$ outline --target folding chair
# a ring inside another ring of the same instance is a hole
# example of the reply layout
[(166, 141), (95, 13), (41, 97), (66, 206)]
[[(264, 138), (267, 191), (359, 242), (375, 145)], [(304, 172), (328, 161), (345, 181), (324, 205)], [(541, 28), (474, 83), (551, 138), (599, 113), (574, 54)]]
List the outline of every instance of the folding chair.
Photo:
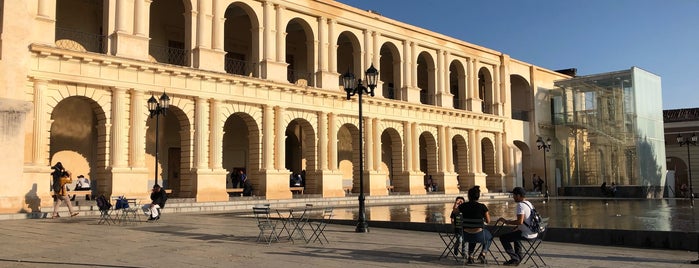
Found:
[(301, 215), (297, 217), (296, 218), (294, 229), (292, 231), (291, 236), (292, 236), (296, 233), (300, 234), (300, 235), (304, 240), (307, 243), (311, 242), (310, 241), (310, 235), (307, 239), (304, 229), (304, 227), (308, 225), (310, 226), (309, 220), (311, 212), (313, 208), (313, 204), (306, 204), (306, 205)]
[(279, 237), (276, 231), (276, 224), (269, 218), (270, 209), (267, 205), (263, 207), (253, 207), (253, 212), (255, 217), (257, 221), (258, 227), (260, 231), (258, 235), (257, 242), (259, 242), (261, 238), (265, 240), (269, 245), (273, 240), (279, 241)]
[(99, 224), (107, 223), (109, 225), (116, 223), (115, 219), (113, 218), (111, 214), (112, 210), (109, 208), (105, 208), (107, 209), (100, 209), (100, 217), (98, 223)]
[(433, 213), (432, 216), (431, 222), (433, 225), (440, 238), (443, 242), (445, 247), (440, 256), (439, 257), (440, 260), (450, 255), (454, 258), (456, 262), (459, 262), (459, 256), (454, 252), (454, 248), (456, 241), (456, 237), (454, 233), (454, 228), (452, 224), (445, 223), (445, 219), (442, 213)]
[[(309, 220), (308, 224), (309, 224), (313, 232), (309, 238), (308, 243), (317, 241), (323, 244), (324, 239), (326, 243), (330, 243), (325, 235), (324, 236), (324, 231), (328, 223), (333, 215), (333, 207), (326, 207), (323, 211), (322, 215), (320, 219), (316, 221), (311, 221)], [(322, 241), (321, 239), (322, 236)]]
[(141, 213), (141, 208), (137, 200), (138, 199), (132, 198), (134, 199), (128, 198), (127, 201), (129, 205), (129, 207), (128, 208), (124, 208), (122, 212), (122, 217), (125, 223), (137, 223), (141, 221), (140, 215)]
[[(487, 230), (487, 227), (483, 219), (473, 219), (463, 218), (461, 220), (463, 228), (481, 228), (484, 230), (480, 233), (482, 234), (482, 238), (479, 242), (478, 247), (475, 247), (474, 254), (481, 251), (481, 254), (485, 254), (484, 249), (484, 245), (489, 242), (491, 246), (495, 243), (493, 242), (494, 236), (490, 237), (490, 241), (486, 241), (486, 237), (485, 233), (486, 229), (489, 233), (491, 230)], [(488, 252), (498, 266), (499, 264), (497, 258), (489, 248)], [(484, 260), (486, 265), (488, 260)], [(467, 234), (464, 232), (464, 236)]]
[[(522, 240), (526, 243), (522, 243), (522, 247), (524, 251), (521, 264), (525, 264), (528, 260), (532, 260), (533, 263), (537, 268), (541, 266), (546, 266), (546, 264), (542, 257), (539, 254), (537, 250), (541, 244), (547, 231), (547, 227), (549, 219), (547, 216), (546, 218), (542, 218), (540, 225), (544, 229), (540, 232), (539, 232), (535, 238)], [(539, 261), (537, 264), (537, 257)]]

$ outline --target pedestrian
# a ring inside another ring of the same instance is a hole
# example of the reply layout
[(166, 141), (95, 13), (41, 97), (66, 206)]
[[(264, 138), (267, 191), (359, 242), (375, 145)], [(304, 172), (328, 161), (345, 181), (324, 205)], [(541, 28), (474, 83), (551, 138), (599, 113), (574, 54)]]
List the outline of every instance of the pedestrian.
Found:
[(241, 184), (243, 188), (243, 196), (251, 196), (252, 194), (253, 188), (252, 190), (252, 185), (247, 177), (243, 172), (242, 170), (240, 171), (241, 177)]
[(520, 240), (536, 238), (537, 233), (532, 232), (530, 228), (526, 226), (530, 224), (529, 217), (533, 209), (533, 205), (529, 201), (525, 200), (525, 190), (520, 187), (515, 187), (512, 191), (512, 197), (516, 204), (516, 219), (508, 220), (502, 217), (498, 219), (496, 223), (501, 222), (508, 225), (516, 225), (516, 229), (512, 232), (501, 235), (500, 240), (504, 249), (511, 258), (503, 264), (507, 266), (517, 266), (520, 262), (523, 256), (522, 256)]
[(67, 184), (72, 183), (72, 178), (71, 173), (64, 168), (61, 162), (58, 162), (52, 167), (53, 171), (51, 174), (52, 178), (52, 185), (54, 204), (53, 208), (52, 219), (60, 217), (58, 213), (58, 209), (61, 203), (61, 202), (65, 202), (68, 208), (71, 217), (77, 216), (80, 213), (76, 212), (73, 212), (73, 208), (71, 203), (67, 194)]
[(533, 173), (532, 176), (532, 184), (533, 186), (532, 191), (536, 191), (537, 189), (537, 181), (538, 183), (537, 177), (535, 173)]

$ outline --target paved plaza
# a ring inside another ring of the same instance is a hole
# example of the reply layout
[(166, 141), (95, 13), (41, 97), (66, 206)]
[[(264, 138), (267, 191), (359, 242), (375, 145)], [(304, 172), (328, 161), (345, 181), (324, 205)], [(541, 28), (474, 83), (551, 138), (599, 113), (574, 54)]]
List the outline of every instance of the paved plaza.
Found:
[[(225, 212), (205, 213), (179, 213), (165, 214), (160, 221), (153, 223), (144, 222), (126, 225), (98, 225), (98, 216), (81, 216), (73, 218), (8, 220), (0, 221), (0, 232), (3, 236), (3, 248), (0, 258), (0, 267), (206, 267), (348, 267), (439, 267), (462, 266), (451, 259), (438, 259), (444, 245), (436, 233), (377, 228), (370, 228), (370, 233), (354, 233), (354, 226), (344, 225), (328, 225), (326, 232), (329, 244), (294, 242), (284, 240), (270, 245), (256, 241), (258, 232), (255, 219), (241, 213)], [(550, 267), (698, 267), (687, 262), (697, 258), (697, 252), (608, 247), (562, 243), (545, 242), (539, 250)], [(519, 267), (529, 267), (528, 263)]]

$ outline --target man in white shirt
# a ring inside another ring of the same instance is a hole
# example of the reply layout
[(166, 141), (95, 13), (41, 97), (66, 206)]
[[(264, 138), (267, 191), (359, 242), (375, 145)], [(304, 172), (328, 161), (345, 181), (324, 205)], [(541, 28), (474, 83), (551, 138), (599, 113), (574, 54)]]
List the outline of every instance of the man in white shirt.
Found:
[[(512, 266), (518, 266), (522, 258), (521, 253), (521, 247), (520, 240), (536, 238), (537, 234), (531, 231), (527, 224), (529, 224), (529, 217), (534, 206), (530, 202), (525, 200), (526, 191), (521, 187), (515, 187), (512, 191), (512, 196), (517, 205), (516, 210), (516, 219), (510, 220), (501, 217), (497, 221), (509, 225), (516, 225), (515, 229), (512, 232), (501, 235), (500, 238), (503, 248), (508, 254), (510, 256), (510, 260), (506, 261), (503, 265)], [(512, 244), (514, 244), (514, 250), (512, 245)]]

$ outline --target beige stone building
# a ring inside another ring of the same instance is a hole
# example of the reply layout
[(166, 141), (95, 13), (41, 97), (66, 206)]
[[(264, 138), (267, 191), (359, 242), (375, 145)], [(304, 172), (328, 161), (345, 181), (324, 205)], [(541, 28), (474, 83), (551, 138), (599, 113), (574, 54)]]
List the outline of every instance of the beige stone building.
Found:
[[(494, 193), (528, 182), (532, 173), (543, 174), (544, 155), (536, 150), (537, 136), (551, 136), (552, 128), (538, 128), (538, 121), (550, 126), (551, 118), (547, 91), (568, 76), (511, 58), (506, 54), (329, 0), (128, 0), (29, 0), (25, 1), (2, 1), (0, 99), (3, 103), (0, 145), (7, 148), (2, 166), (7, 171), (0, 181), (0, 205), (3, 212), (27, 211), (50, 203), (50, 166), (60, 161), (72, 172), (92, 178), (97, 193), (145, 198), (156, 177), (176, 197), (194, 198), (198, 202), (229, 200), (227, 173), (242, 168), (251, 180), (255, 195), (271, 199), (292, 198), (288, 175), (305, 171), (305, 195), (328, 197), (345, 196), (344, 188), (359, 192), (358, 99), (347, 100), (339, 78), (347, 70), (359, 76), (373, 64), (380, 72), (375, 97), (364, 96), (364, 166), (365, 192), (369, 195), (387, 195), (389, 184), (395, 192), (415, 195), (426, 194), (424, 178), (431, 175), (441, 193), (456, 193), (476, 184)], [(150, 118), (146, 100), (166, 93), (171, 99), (167, 114), (159, 117), (159, 137), (155, 137), (156, 118)]]

